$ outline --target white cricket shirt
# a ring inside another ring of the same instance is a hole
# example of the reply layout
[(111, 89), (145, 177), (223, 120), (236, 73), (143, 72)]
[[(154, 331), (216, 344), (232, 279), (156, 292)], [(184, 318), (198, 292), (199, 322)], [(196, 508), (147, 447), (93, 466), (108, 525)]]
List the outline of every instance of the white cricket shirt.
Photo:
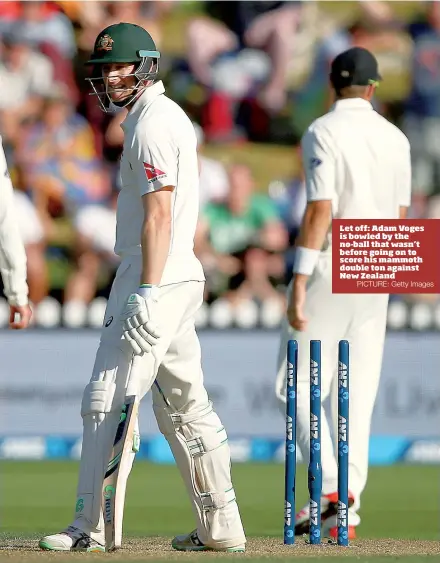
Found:
[(191, 280), (201, 281), (205, 279), (202, 266), (194, 253), (194, 238), (198, 219), (199, 203), (199, 178), (196, 135), (191, 121), (182, 109), (165, 95), (163, 83), (159, 81), (146, 89), (131, 109), (123, 123), (124, 141), (120, 170), (122, 187), (118, 199), (115, 253), (122, 257), (141, 254), (141, 233), (144, 216), (142, 201), (143, 196), (166, 186), (175, 186), (172, 196), (172, 229), (169, 253), (161, 283), (162, 285)]
[(28, 303), (28, 288), (26, 280), (27, 261), (24, 246), (20, 235), (19, 228), (15, 213), (13, 187), (9, 175), (1, 138), (0, 136), (0, 269), (4, 287), (4, 292), (10, 305), (23, 306)]
[[(376, 112), (368, 101), (360, 98), (338, 100), (332, 107), (331, 111), (313, 122), (304, 134), (301, 142), (304, 171), (306, 180), (307, 200), (331, 200), (333, 218), (358, 219), (394, 219), (399, 217), (399, 206), (410, 206), (411, 196), (411, 169), (410, 148), (408, 140), (400, 130)], [(329, 230), (322, 250), (331, 249), (331, 230)]]

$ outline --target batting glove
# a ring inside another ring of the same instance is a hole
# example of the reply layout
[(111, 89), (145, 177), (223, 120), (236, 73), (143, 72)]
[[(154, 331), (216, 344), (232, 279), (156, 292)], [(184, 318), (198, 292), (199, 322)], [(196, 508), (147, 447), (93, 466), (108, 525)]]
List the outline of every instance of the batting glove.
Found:
[(160, 337), (160, 332), (157, 326), (152, 319), (152, 313), (157, 302), (157, 296), (158, 290), (157, 286), (141, 286), (136, 293), (130, 295), (121, 319), (123, 323), (123, 337), (130, 343), (135, 355), (142, 355), (144, 352), (149, 353)]

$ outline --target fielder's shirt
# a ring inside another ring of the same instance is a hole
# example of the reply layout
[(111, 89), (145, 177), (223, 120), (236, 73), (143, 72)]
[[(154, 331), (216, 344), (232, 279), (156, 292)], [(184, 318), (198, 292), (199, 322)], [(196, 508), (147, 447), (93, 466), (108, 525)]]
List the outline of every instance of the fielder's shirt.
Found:
[(115, 253), (122, 257), (141, 254), (141, 233), (144, 216), (142, 201), (143, 196), (167, 186), (174, 186), (172, 206), (172, 227), (170, 249), (161, 284), (162, 285), (191, 280), (204, 281), (204, 272), (201, 264), (194, 254), (194, 238), (198, 219), (199, 205), (199, 175), (197, 157), (197, 139), (192, 122), (181, 108), (164, 94), (164, 85), (159, 81), (145, 90), (135, 103), (122, 124), (125, 136), (120, 170), (122, 187), (118, 199)]
[[(409, 207), (411, 200), (411, 168), (410, 147), (407, 137), (395, 126), (375, 111), (370, 102), (360, 98), (338, 100), (329, 112), (312, 123), (304, 134), (301, 143), (308, 201), (323, 200), (332, 200), (332, 218), (345, 219), (394, 219), (399, 217), (399, 206)], [(331, 249), (331, 228), (327, 234), (323, 249)]]

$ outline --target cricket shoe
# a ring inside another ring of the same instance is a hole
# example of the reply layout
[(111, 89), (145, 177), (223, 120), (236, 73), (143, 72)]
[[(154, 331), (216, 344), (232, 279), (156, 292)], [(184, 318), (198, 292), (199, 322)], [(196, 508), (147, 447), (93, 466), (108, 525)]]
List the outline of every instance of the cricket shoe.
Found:
[[(321, 496), (321, 521), (323, 525), (326, 520), (337, 515), (338, 505), (338, 495), (337, 492)], [(297, 513), (295, 519), (295, 535), (300, 536), (309, 533), (310, 521), (310, 509), (308, 503), (304, 508)], [(354, 501), (353, 495), (349, 494), (349, 501), (348, 506), (351, 507)]]
[(224, 548), (214, 548), (204, 545), (201, 541), (198, 536), (197, 530), (195, 530), (189, 534), (176, 536), (172, 541), (172, 548), (179, 551), (205, 551), (228, 552), (245, 552), (245, 545), (243, 544), (237, 546)]
[(96, 541), (79, 529), (73, 526), (69, 526), (65, 531), (52, 535), (46, 536), (39, 541), (39, 546), (42, 550), (49, 551), (72, 551), (95, 552), (105, 552), (105, 546)]
[[(329, 529), (328, 534), (325, 534), (324, 537), (327, 537), (327, 535), (331, 538), (335, 540), (337, 539), (338, 534), (338, 530), (337, 526), (334, 526)], [(356, 539), (356, 527), (349, 524), (348, 529), (348, 540), (352, 540)]]

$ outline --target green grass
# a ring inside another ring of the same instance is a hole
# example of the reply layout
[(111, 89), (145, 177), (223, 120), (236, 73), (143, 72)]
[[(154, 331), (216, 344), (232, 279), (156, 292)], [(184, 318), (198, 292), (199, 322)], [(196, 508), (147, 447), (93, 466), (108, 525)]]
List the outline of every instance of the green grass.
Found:
[[(439, 540), (439, 510), (440, 484), (438, 467), (398, 465), (387, 467), (372, 467), (361, 510), (362, 524), (359, 530), (359, 538), (389, 538)], [(78, 464), (74, 462), (3, 462), (1, 466), (0, 486), (1, 510), (0, 517), (2, 533), (9, 535), (33, 536), (58, 530), (70, 522), (73, 515)], [(175, 466), (159, 466), (139, 461), (134, 467), (128, 486), (124, 527), (127, 536), (168, 536), (192, 530), (193, 519), (186, 493)], [(283, 466), (279, 464), (235, 464), (233, 468), (234, 481), (247, 536), (281, 536), (283, 517)], [(306, 501), (306, 468), (299, 465), (297, 480), (298, 491), (297, 508)]]
[[(406, 563), (423, 563), (427, 561), (431, 563), (435, 560), (438, 560), (438, 556), (429, 555), (407, 556), (393, 556), (358, 556), (348, 557), (344, 556), (343, 561), (345, 563), (391, 563), (394, 561), (403, 561)], [(273, 560), (279, 563), (311, 563), (322, 562), (322, 557), (252, 557), (252, 559), (246, 559), (246, 561), (252, 561), (252, 563), (269, 563), (267, 562)], [(187, 563), (200, 562), (200, 558), (187, 558), (185, 555), (185, 562)], [(164, 559), (159, 559), (155, 560), (149, 559), (147, 563), (164, 563)], [(126, 559), (112, 559), (112, 563), (121, 563), (126, 561)], [(329, 561), (336, 559), (335, 557)]]
[[(422, 563), (426, 561), (433, 562), (436, 556), (425, 555), (427, 556), (413, 556), (395, 557), (391, 556), (379, 557), (374, 556), (368, 557), (344, 557), (343, 561), (346, 563), (354, 563), (352, 562), (361, 563), (390, 563), (395, 560), (404, 561), (407, 563)], [(277, 563), (302, 563), (311, 563), (319, 561), (322, 562), (322, 557), (308, 557), (294, 558), (290, 557), (280, 558), (276, 558)], [(269, 558), (252, 558), (252, 563), (266, 563), (272, 559)], [(113, 563), (118, 563), (126, 560), (122, 559), (120, 560), (112, 560)], [(157, 563), (163, 563), (163, 560), (157, 560)], [(155, 563), (150, 560), (149, 563)]]

